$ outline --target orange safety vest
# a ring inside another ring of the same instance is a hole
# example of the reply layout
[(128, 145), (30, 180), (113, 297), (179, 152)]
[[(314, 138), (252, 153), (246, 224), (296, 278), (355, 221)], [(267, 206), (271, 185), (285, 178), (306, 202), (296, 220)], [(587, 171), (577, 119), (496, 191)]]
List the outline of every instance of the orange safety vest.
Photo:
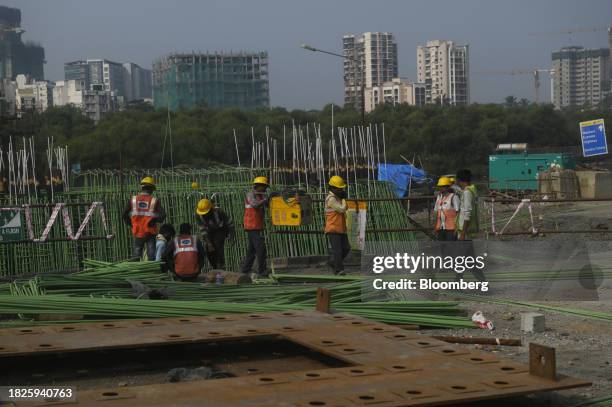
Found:
[(335, 210), (328, 205), (328, 200), (333, 199), (338, 200), (335, 196), (331, 195), (327, 195), (325, 202), (325, 226), (324, 233), (347, 233), (346, 218), (346, 214)]
[(174, 244), (175, 248), (174, 253), (174, 270), (177, 275), (186, 277), (196, 275), (199, 271), (198, 256), (197, 241), (194, 235), (181, 235), (174, 238)]
[(256, 208), (251, 205), (251, 202), (256, 199), (256, 195), (255, 191), (250, 191), (247, 195), (245, 199), (244, 225), (244, 229), (248, 231), (262, 230), (264, 227), (264, 207), (262, 206)]
[(130, 215), (131, 217), (132, 233), (134, 237), (142, 238), (148, 235), (157, 235), (157, 226), (149, 227), (149, 222), (153, 219), (157, 218), (158, 214), (155, 210), (157, 203), (157, 199), (151, 195), (147, 194), (140, 194), (131, 197), (131, 211)]
[(437, 231), (442, 229), (447, 230), (455, 230), (456, 228), (457, 211), (452, 205), (452, 201), (455, 195), (454, 193), (449, 193), (445, 195), (439, 195), (436, 200), (435, 206), (436, 214), (436, 219), (435, 230)]

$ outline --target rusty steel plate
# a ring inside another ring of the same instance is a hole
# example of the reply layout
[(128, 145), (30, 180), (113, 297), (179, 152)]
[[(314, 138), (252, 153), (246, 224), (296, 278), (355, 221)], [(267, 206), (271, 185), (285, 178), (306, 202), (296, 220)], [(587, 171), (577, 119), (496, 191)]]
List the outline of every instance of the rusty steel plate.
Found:
[[(4, 357), (29, 356), (107, 349), (145, 348), (151, 346), (245, 340), (254, 337), (276, 337), (300, 345), (320, 354), (344, 362), (346, 366), (309, 370), (317, 365), (302, 357), (296, 357), (294, 362), (288, 359), (284, 368), (241, 377), (240, 372), (246, 370), (246, 365), (236, 363), (231, 367), (237, 377), (181, 383), (159, 384), (96, 390), (77, 391), (76, 401), (65, 403), (72, 406), (132, 407), (141, 405), (152, 406), (293, 406), (425, 406), (460, 403), (500, 398), (591, 385), (586, 381), (557, 374), (555, 380), (531, 373), (528, 366), (472, 349), (446, 343), (427, 336), (346, 314), (331, 315), (312, 311), (285, 312), (205, 317), (194, 317), (73, 324), (48, 327), (3, 329), (0, 335), (0, 362)], [(38, 402), (39, 405), (63, 405), (59, 402)], [(15, 406), (38, 404), (16, 402)]]

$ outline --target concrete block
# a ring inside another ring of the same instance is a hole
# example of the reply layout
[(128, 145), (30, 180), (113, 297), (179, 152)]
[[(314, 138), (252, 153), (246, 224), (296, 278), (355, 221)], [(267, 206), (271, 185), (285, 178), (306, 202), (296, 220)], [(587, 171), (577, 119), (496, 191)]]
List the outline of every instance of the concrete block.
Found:
[(580, 186), (581, 195), (583, 199), (608, 199), (612, 198), (612, 172), (594, 171), (577, 171), (576, 173)]
[(521, 331), (526, 332), (533, 333), (537, 333), (545, 331), (545, 315), (534, 312), (526, 312), (521, 314)]

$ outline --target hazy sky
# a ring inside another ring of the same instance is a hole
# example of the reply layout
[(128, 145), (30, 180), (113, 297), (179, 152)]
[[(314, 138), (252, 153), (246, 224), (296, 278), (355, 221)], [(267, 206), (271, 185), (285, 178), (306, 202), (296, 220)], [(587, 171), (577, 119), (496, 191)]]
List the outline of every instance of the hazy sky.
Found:
[[(341, 0), (74, 0), (0, 0), (3, 5), (22, 9), (22, 26), (26, 31), (24, 39), (40, 42), (45, 48), (47, 63), (45, 69), (47, 79), (56, 80), (63, 79), (63, 62), (87, 58), (105, 58), (122, 62), (134, 62), (149, 68), (156, 57), (175, 51), (208, 50), (268, 50), (270, 58), (271, 105), (292, 108), (320, 108), (328, 102), (343, 104), (342, 59), (305, 51), (298, 46), (303, 42), (326, 50), (341, 51), (343, 34), (370, 31), (394, 32), (398, 45), (400, 75), (416, 81), (416, 46), (432, 39), (447, 39), (470, 44), (472, 102), (501, 102), (508, 94), (533, 99), (533, 79), (529, 76), (486, 76), (475, 73), (480, 71), (543, 68), (551, 67), (551, 52), (562, 46), (608, 47), (606, 31), (585, 33), (533, 36), (528, 33), (603, 26), (612, 23), (612, 0), (606, 0)], [(542, 95), (549, 101), (549, 80), (543, 77)]]

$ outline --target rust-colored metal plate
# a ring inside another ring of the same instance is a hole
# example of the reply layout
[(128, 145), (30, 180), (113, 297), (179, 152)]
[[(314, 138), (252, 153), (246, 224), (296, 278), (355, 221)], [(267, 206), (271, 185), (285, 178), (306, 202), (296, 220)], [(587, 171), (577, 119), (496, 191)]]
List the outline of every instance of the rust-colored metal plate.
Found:
[[(158, 406), (277, 406), (417, 406), (443, 404), (457, 404), (590, 385), (585, 381), (561, 375), (554, 380), (531, 374), (528, 366), (485, 353), (446, 343), (429, 337), (347, 314), (331, 315), (318, 312), (289, 311), (285, 312), (205, 317), (192, 317), (152, 320), (73, 324), (48, 328), (33, 328), (37, 333), (20, 332), (19, 328), (1, 330), (0, 336), (0, 358), (55, 353), (108, 349), (123, 349), (182, 343), (220, 343), (224, 341), (243, 341), (258, 337), (277, 337), (306, 347), (311, 351), (342, 361), (347, 367), (323, 368), (307, 358), (285, 359), (282, 369), (274, 361), (258, 360), (257, 365), (261, 370), (248, 372), (250, 362), (234, 364), (231, 370), (237, 377), (182, 383), (146, 385), (124, 388), (78, 391), (75, 406), (133, 407), (137, 405)], [(65, 326), (78, 327), (77, 331), (63, 330)]]

